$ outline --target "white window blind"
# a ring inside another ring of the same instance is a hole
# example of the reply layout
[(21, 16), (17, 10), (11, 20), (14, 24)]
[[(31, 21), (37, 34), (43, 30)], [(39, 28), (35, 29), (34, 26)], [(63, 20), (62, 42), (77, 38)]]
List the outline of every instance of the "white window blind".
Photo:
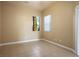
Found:
[(48, 15), (44, 17), (44, 31), (49, 32), (50, 31), (50, 27), (51, 19), (51, 15)]

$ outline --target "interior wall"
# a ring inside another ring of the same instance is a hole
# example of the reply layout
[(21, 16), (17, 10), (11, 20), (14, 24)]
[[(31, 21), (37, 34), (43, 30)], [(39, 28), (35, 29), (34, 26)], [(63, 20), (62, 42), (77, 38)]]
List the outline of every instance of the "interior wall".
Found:
[[(19, 4), (15, 3), (15, 4), (11, 2), (12, 3), (8, 2), (10, 3), (6, 2), (3, 2), (2, 6), (3, 8), (2, 7), (3, 12), (2, 17), (3, 15), (2, 31), (3, 29), (2, 38), (3, 38), (2, 41), (3, 43), (8, 42), (18, 41), (23, 40), (28, 40), (32, 39), (45, 38), (52, 41), (56, 42), (69, 47), (72, 48), (74, 48), (73, 40), (74, 42), (73, 34), (73, 30), (74, 32), (73, 28), (74, 24), (73, 26), (73, 18), (75, 11), (74, 13), (75, 9), (75, 5), (76, 7), (79, 3), (79, 2), (57, 2), (53, 4), (49, 7), (40, 13), (40, 12), (33, 9), (29, 7), (22, 4)], [(32, 30), (32, 16), (42, 16), (41, 19), (42, 17), (41, 24), (41, 28), (42, 28), (40, 32), (35, 31), (34, 33)], [(43, 29), (44, 31), (43, 27), (43, 23), (42, 19), (43, 21), (43, 16), (49, 15), (48, 14), (52, 15), (51, 26), (51, 31), (49, 32), (44, 32)], [(1, 17), (1, 2), (0, 4), (0, 19)], [(0, 27), (0, 32), (1, 30), (1, 25)], [(43, 13), (42, 15), (40, 14)], [(0, 20), (1, 22), (1, 18)], [(0, 37), (1, 38), (1, 34)], [(0, 40), (1, 43), (1, 39)]]
[(0, 3), (0, 44), (1, 42), (1, 1)]
[(41, 38), (40, 37), (40, 31), (32, 31), (32, 29), (33, 21), (32, 16), (41, 16), (41, 13), (25, 5), (19, 3), (18, 5), (18, 2), (12, 3), (14, 2), (9, 3), (11, 2), (3, 2), (3, 6), (2, 11), (3, 9), (3, 16), (2, 14), (3, 18), (3, 26), (2, 24), (3, 29), (2, 27), (3, 33), (2, 32), (3, 35), (2, 36), (3, 40), (2, 38), (2, 43), (8, 42), (23, 41), (37, 39)]
[(45, 16), (50, 14), (52, 16), (51, 25), (51, 31), (49, 32), (44, 32), (43, 30), (43, 37), (49, 40), (63, 45), (71, 48), (74, 48), (73, 43), (73, 20), (74, 8), (74, 4), (71, 2), (57, 2), (53, 4), (48, 8), (43, 11), (43, 16)]

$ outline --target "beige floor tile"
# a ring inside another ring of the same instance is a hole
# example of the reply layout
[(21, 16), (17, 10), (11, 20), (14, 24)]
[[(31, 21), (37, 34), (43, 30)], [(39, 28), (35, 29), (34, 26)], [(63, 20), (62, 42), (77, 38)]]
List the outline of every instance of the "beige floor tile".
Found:
[(2, 46), (0, 50), (2, 55), (0, 56), (7, 57), (75, 57), (77, 56), (73, 53), (69, 51), (59, 47), (51, 44), (47, 42), (43, 41), (34, 41), (36, 42), (31, 42), (20, 44), (16, 44), (12, 45)]

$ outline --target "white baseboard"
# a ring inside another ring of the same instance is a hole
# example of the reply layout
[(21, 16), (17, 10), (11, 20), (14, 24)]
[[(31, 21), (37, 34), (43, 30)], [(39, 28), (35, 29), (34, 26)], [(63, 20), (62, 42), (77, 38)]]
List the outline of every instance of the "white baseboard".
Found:
[(57, 43), (55, 42), (44, 39), (41, 39), (47, 42), (55, 45), (65, 49), (73, 52), (74, 53), (76, 53), (74, 49), (68, 47)]
[(15, 44), (17, 44), (29, 42), (41, 40), (39, 39), (33, 39), (31, 40), (21, 41), (11, 42), (5, 43), (1, 43), (0, 46), (10, 45)]

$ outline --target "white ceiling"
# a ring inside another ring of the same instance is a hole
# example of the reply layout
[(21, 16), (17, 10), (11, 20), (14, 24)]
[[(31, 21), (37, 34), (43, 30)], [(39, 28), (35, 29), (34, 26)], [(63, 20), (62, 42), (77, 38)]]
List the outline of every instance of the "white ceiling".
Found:
[(41, 11), (48, 7), (49, 6), (54, 2), (50, 1), (27, 1), (23, 3), (25, 3), (25, 4), (37, 10)]
[(15, 4), (20, 4), (28, 6), (37, 10), (42, 11), (43, 10), (52, 4), (54, 1), (20, 1), (16, 2), (12, 1), (8, 1), (8, 3)]

